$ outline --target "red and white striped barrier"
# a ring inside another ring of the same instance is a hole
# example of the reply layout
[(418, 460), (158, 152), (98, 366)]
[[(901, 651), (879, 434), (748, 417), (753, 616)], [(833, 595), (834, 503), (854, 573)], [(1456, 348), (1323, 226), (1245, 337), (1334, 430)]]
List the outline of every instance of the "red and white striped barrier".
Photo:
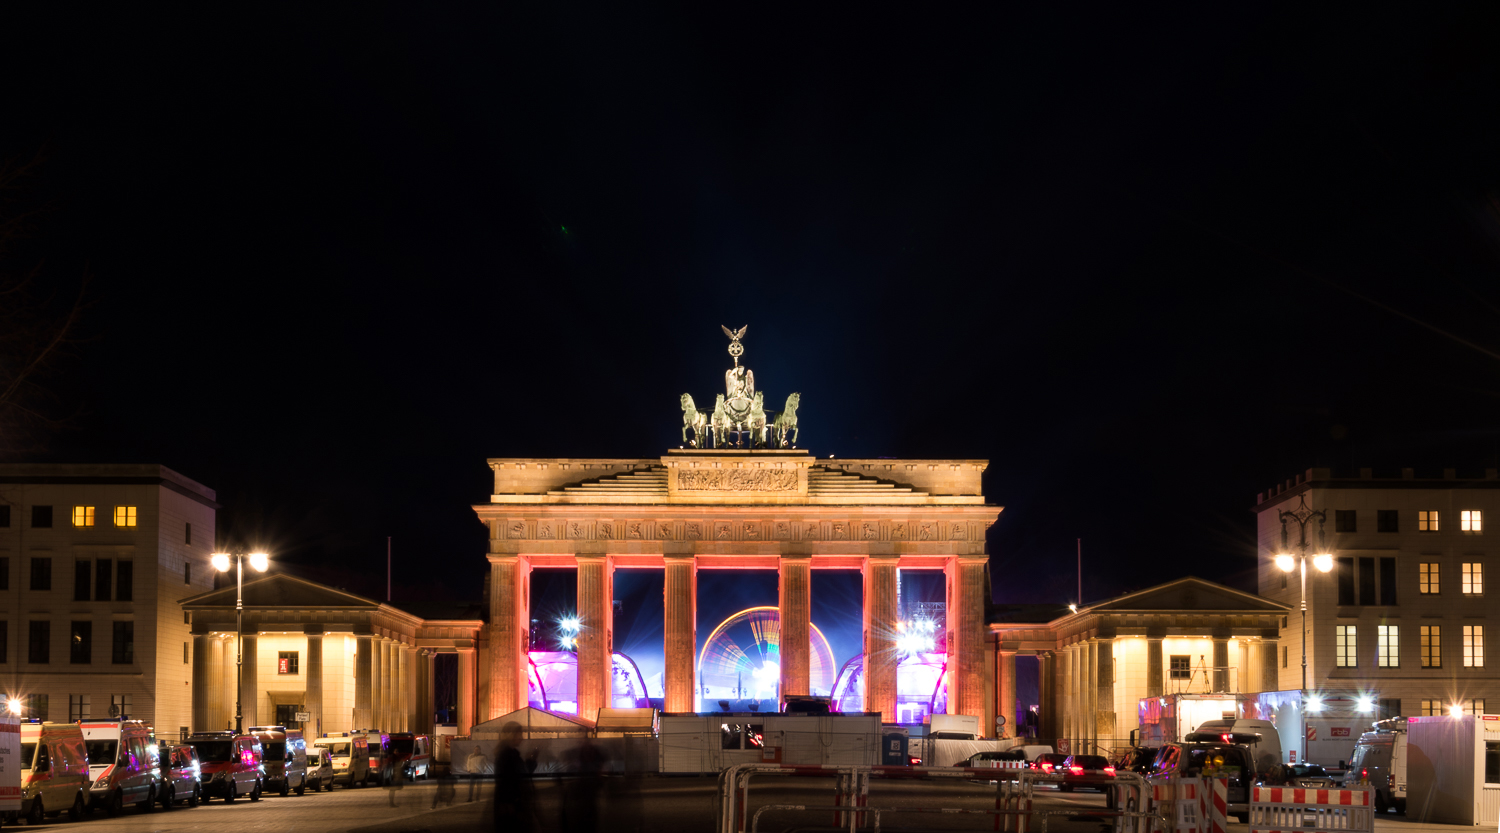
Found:
[(1152, 781), (1150, 792), (1150, 806), (1158, 821), (1152, 824), (1152, 833), (1225, 833), (1228, 813), (1228, 780), (1223, 778), (1175, 778), (1169, 781)]
[(1283, 787), (1253, 787), (1250, 805), (1250, 826), (1253, 833), (1373, 833), (1373, 817), (1370, 790), (1366, 788), (1346, 789), (1326, 789)]

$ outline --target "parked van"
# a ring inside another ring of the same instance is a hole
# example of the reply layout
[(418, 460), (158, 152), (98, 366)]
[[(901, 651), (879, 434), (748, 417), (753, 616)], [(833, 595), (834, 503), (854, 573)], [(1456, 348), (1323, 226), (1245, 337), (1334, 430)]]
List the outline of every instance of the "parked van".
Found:
[(1263, 775), (1272, 772), (1283, 762), (1281, 737), (1274, 723), (1261, 719), (1219, 719), (1203, 721), (1186, 739), (1190, 741), (1232, 743), (1246, 746), (1252, 752), (1256, 772)]
[(79, 723), (86, 745), (92, 782), (89, 794), (90, 807), (103, 809), (111, 816), (119, 815), (125, 804), (133, 804), (146, 813), (154, 808), (163, 782), (152, 728), (141, 720), (110, 718), (83, 721)]
[(1377, 812), (1383, 813), (1393, 806), (1399, 813), (1405, 813), (1407, 793), (1407, 746), (1406, 717), (1397, 717), (1377, 722), (1375, 731), (1363, 733), (1357, 741), (1343, 781), (1345, 786), (1368, 785), (1374, 788), (1373, 802)]
[(399, 768), (405, 780), (413, 780), (427, 777), (431, 766), (431, 741), (427, 735), (404, 732), (389, 734), (388, 741), (393, 770)]
[(19, 768), (21, 772), (21, 809), (31, 825), (42, 824), (44, 816), (55, 816), (66, 809), (71, 820), (78, 820), (87, 803), (89, 776), (89, 763), (82, 733), (76, 724), (22, 722), (21, 727), (21, 744)]
[(254, 736), (225, 731), (199, 733), (188, 738), (184, 743), (195, 748), (201, 772), (203, 800), (207, 801), (214, 797), (223, 798), (226, 803), (232, 803), (238, 796), (247, 795), (253, 801), (259, 801), (264, 788), (262, 764), (262, 747)]
[(395, 761), (394, 754), (390, 747), (388, 734), (375, 730), (365, 730), (354, 733), (363, 736), (366, 740), (369, 754), (369, 768), (367, 780), (379, 784), (384, 784), (389, 782)]
[(331, 783), (341, 784), (347, 788), (363, 785), (369, 779), (370, 763), (370, 752), (365, 735), (345, 732), (331, 733), (313, 740), (313, 745), (327, 748), (332, 756), (333, 764), (333, 775)]
[(285, 797), (293, 788), (299, 796), (304, 794), (307, 786), (307, 753), (302, 731), (281, 726), (250, 727), (247, 731), (259, 740), (262, 747), (266, 789)]

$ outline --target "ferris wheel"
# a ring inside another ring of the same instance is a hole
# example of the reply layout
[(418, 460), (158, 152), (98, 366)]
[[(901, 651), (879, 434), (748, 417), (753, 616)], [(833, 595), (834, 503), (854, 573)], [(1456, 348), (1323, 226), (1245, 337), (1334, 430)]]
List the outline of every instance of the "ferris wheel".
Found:
[[(699, 657), (699, 696), (701, 701), (780, 699), (780, 628), (779, 609), (773, 605), (746, 609), (730, 616), (717, 626), (705, 642)], [(833, 687), (836, 668), (828, 641), (816, 625), (810, 625), (810, 658), (809, 693), (815, 696), (829, 696)]]

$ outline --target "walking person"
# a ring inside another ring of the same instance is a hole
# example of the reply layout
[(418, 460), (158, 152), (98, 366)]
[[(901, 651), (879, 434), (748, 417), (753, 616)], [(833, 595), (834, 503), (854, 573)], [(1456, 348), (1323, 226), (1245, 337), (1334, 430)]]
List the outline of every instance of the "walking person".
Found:
[(389, 806), (393, 808), (397, 807), (397, 794), (403, 788), (405, 779), (405, 767), (398, 762), (392, 769), (386, 784), (389, 800)]
[(536, 829), (535, 812), (535, 795), (532, 774), (537, 764), (537, 749), (524, 759), (519, 749), (524, 730), (518, 722), (510, 721), (501, 729), (501, 740), (495, 763), (494, 786), (494, 828), (497, 833), (529, 833)]

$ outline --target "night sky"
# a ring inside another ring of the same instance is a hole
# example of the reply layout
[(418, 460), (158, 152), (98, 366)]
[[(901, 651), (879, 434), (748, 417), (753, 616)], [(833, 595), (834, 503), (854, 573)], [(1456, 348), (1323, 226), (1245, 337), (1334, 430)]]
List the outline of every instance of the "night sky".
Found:
[[(33, 3), (0, 12), (0, 159), (45, 158), (8, 205), (45, 206), (28, 241), (0, 260), (0, 275), (13, 278), (40, 263), (35, 292), (64, 299), (88, 276), (84, 319), (45, 384), (66, 426), (10, 460), (161, 462), (219, 491), (221, 544), (268, 547), (281, 569), (383, 598), (386, 537), (394, 539), (396, 603), (477, 598), (486, 536), (470, 508), (490, 494), (489, 456), (656, 456), (679, 443), (679, 393), (711, 401), (729, 361), (720, 325), (748, 326), (745, 358), (772, 407), (800, 391), (802, 445), (818, 455), (988, 458), (985, 495), (1005, 509), (989, 540), (999, 601), (1073, 601), (1075, 540), (1082, 537), (1087, 601), (1191, 574), (1253, 590), (1253, 495), (1311, 466), (1472, 472), (1499, 465), (1500, 103), (1493, 4), (1174, 7), (1003, 4), (986, 16), (958, 8), (653, 10), (634, 4), (443, 4), (181, 10)], [(652, 615), (621, 634), (648, 644), (661, 627), (650, 583), (633, 591)]]

